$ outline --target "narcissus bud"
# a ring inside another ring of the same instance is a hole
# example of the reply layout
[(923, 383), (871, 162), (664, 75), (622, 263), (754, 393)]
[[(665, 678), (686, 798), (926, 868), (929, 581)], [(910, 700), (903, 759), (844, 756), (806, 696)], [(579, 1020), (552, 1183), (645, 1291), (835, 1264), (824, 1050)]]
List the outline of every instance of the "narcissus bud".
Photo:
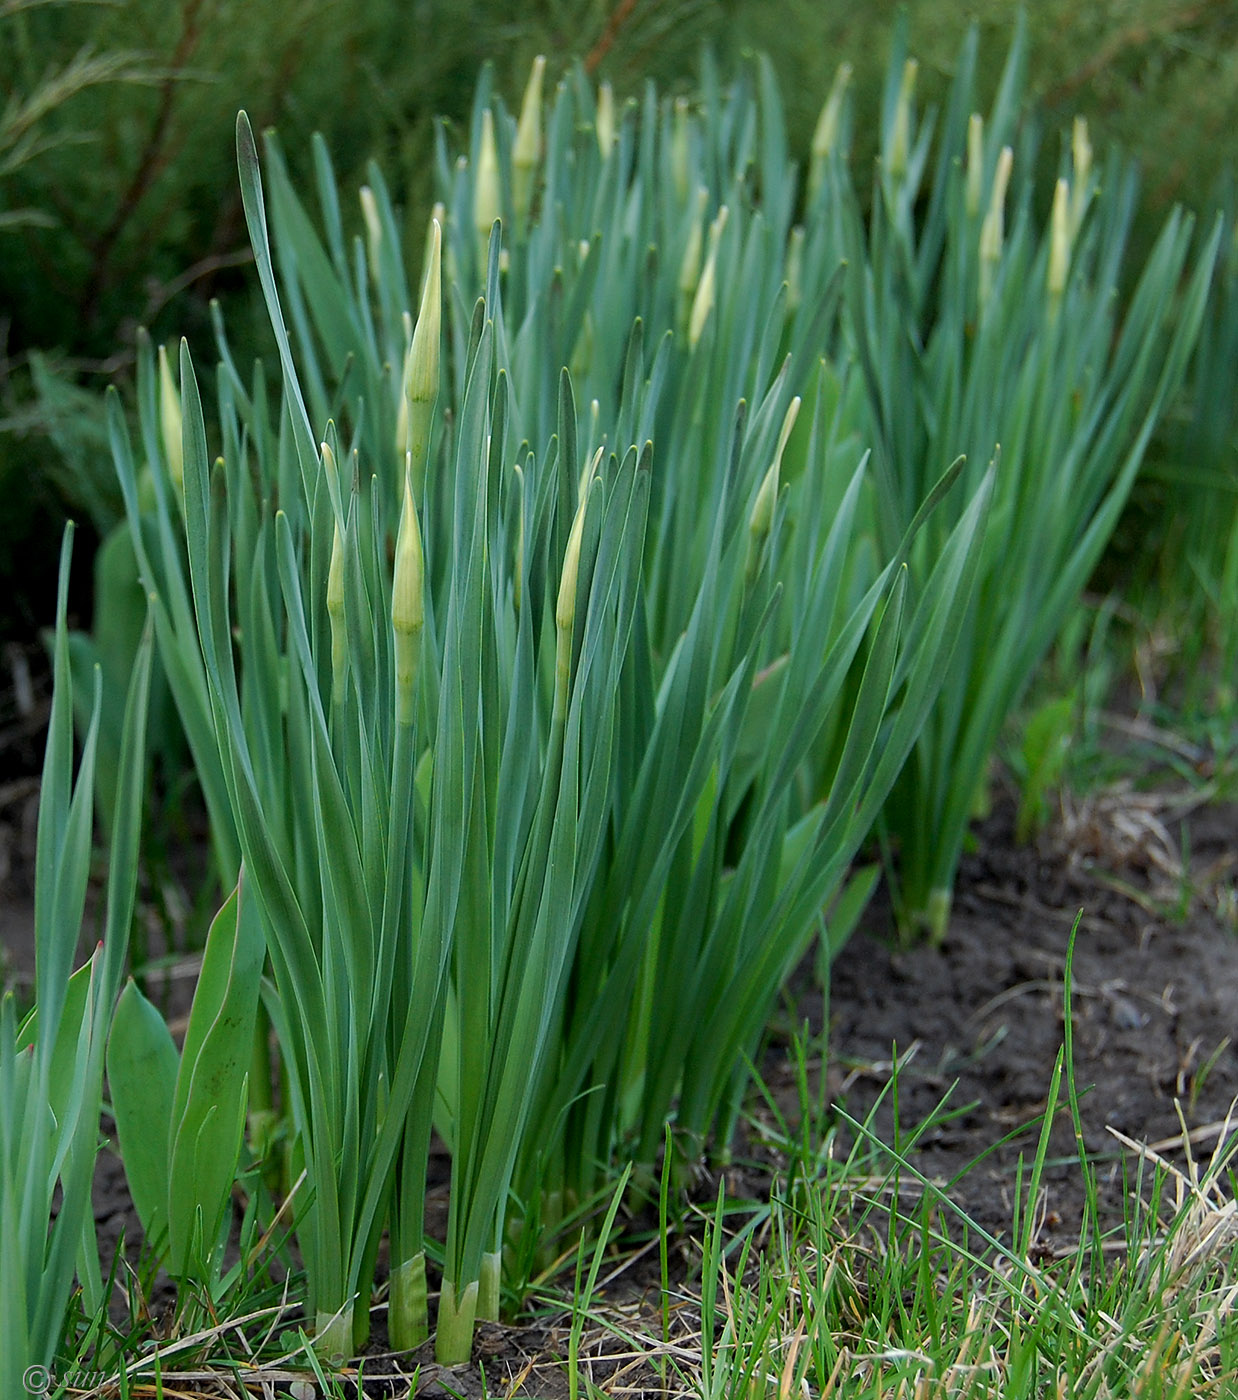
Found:
[(808, 189), (809, 202), (814, 200), (824, 182), (825, 171), (831, 155), (838, 144), (841, 131), (843, 104), (853, 71), (851, 63), (843, 62), (838, 67), (829, 93), (818, 118), (811, 145), (811, 160)]
[(501, 192), (498, 157), (493, 115), (488, 107), (483, 113), (481, 140), (474, 186), (474, 225), (477, 233), (480, 251), (480, 267), (484, 272), (492, 226), (501, 216)]
[(512, 151), (513, 204), (517, 223), (522, 225), (527, 219), (531, 204), (534, 177), (540, 154), (543, 80), (546, 63), (545, 57), (539, 54), (534, 60), (524, 96)]
[(702, 252), (704, 239), (703, 224), (708, 201), (708, 190), (703, 185), (697, 189), (696, 207), (680, 264), (678, 284), (679, 302), (677, 325), (680, 332), (686, 334), (690, 319), (691, 309), (700, 277)]
[(367, 236), (370, 271), (372, 277), (377, 283), (380, 275), (380, 262), (382, 242), (382, 226), (377, 203), (372, 189), (368, 186), (362, 186), (359, 195)]
[(983, 177), (983, 117), (977, 113), (972, 113), (969, 119), (967, 137), (966, 190), (965, 207), (969, 218), (977, 217), (980, 209)]
[(567, 709), (580, 554), (589, 493), (588, 488), (581, 494), (567, 543), (556, 603), (556, 678), (554, 708), (556, 718), (564, 719)]
[(710, 228), (709, 246), (704, 269), (698, 283), (689, 320), (688, 333), (689, 348), (694, 347), (698, 344), (714, 304), (716, 287), (716, 267), (719, 244), (729, 216), (728, 206), (722, 205)]
[(160, 388), (160, 427), (168, 474), (176, 488), (178, 499), (183, 506), (184, 489), (183, 474), (182, 410), (179, 395), (170, 368), (165, 346), (161, 345), (158, 352), (158, 365)]
[(886, 157), (886, 167), (890, 176), (898, 180), (906, 174), (910, 149), (911, 113), (919, 63), (914, 59), (907, 59), (904, 64), (900, 88), (896, 104), (890, 143)]
[(1066, 180), (1060, 178), (1056, 183), (1051, 217), (1049, 254), (1047, 272), (1047, 290), (1051, 312), (1055, 313), (1060, 304), (1067, 280), (1070, 262), (1072, 237), (1070, 206), (1070, 191)]
[[(340, 706), (344, 701), (346, 693), (348, 658), (344, 586), (344, 560), (345, 540), (337, 519), (334, 527), (333, 542), (327, 580), (326, 603), (331, 635), (332, 691), (333, 704)], [(324, 453), (329, 452), (324, 443)]]
[(442, 273), (441, 227), (436, 218), (432, 226), (427, 268), (418, 317), (405, 362), (402, 423), (404, 427), (403, 440), (397, 444), (402, 455), (410, 454), (413, 492), (420, 497), (424, 481), (434, 409), (437, 400), (440, 381)]
[(1010, 147), (1003, 147), (996, 166), (988, 210), (982, 225), (980, 236), (979, 300), (982, 308), (987, 304), (990, 295), (997, 265), (1001, 257), (1004, 240), (1004, 203), (1012, 165), (1013, 155)]
[(1090, 182), (1092, 162), (1092, 151), (1086, 118), (1076, 116), (1072, 129), (1072, 156), (1073, 172), (1070, 207), (1070, 238), (1072, 243), (1079, 231), (1090, 195)]
[(395, 705), (397, 722), (404, 725), (413, 724), (416, 708), (416, 683), (421, 637), (424, 625), (424, 558), (420, 528), (410, 482), (406, 473), (403, 505), (396, 545), (392, 599), (395, 681)]
[(604, 160), (610, 153), (616, 138), (616, 124), (613, 91), (609, 82), (601, 82), (598, 91), (596, 125), (596, 134), (601, 154)]
[(761, 550), (772, 528), (774, 513), (778, 495), (781, 460), (799, 411), (801, 400), (797, 395), (789, 404), (779, 436), (773, 458), (759, 489), (749, 519), (749, 538), (745, 570), (745, 583), (750, 585), (758, 569)]
[(680, 97), (675, 100), (671, 144), (671, 169), (677, 200), (681, 203), (686, 199), (689, 191), (690, 163), (690, 145), (689, 122), (690, 104), (686, 98)]

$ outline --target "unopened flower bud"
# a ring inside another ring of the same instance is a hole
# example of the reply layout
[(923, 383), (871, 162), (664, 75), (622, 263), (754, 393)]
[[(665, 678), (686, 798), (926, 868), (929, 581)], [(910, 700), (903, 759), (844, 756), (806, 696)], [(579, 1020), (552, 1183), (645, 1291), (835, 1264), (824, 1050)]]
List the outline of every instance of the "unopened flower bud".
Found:
[(979, 214), (982, 192), (983, 170), (983, 117), (978, 113), (972, 113), (969, 119), (967, 135), (966, 196), (966, 211), (969, 218), (974, 218)]
[(1011, 148), (1007, 146), (1000, 153), (995, 171), (989, 206), (980, 233), (979, 299), (982, 307), (986, 304), (991, 293), (996, 267), (1001, 257), (1004, 240), (1004, 203), (1013, 160)]
[(704, 239), (703, 222), (708, 200), (708, 190), (703, 185), (697, 189), (696, 211), (692, 220), (680, 265), (678, 284), (679, 300), (679, 312), (677, 324), (681, 332), (686, 333), (690, 318), (691, 309), (700, 277), (702, 252)]
[(690, 169), (689, 121), (690, 105), (686, 98), (680, 97), (675, 100), (671, 144), (671, 168), (677, 202), (682, 203), (688, 197)]
[(182, 428), (183, 419), (180, 398), (170, 368), (165, 346), (161, 345), (158, 352), (158, 365), (160, 388), (160, 424), (168, 475), (176, 488), (179, 501), (183, 504), (184, 486), (184, 466)]
[(689, 348), (694, 347), (698, 344), (714, 304), (716, 284), (716, 267), (719, 244), (728, 219), (728, 206), (722, 205), (711, 226), (709, 246), (704, 269), (698, 283), (689, 319), (688, 334)]
[(333, 543), (327, 579), (326, 602), (331, 635), (332, 691), (333, 702), (337, 707), (343, 704), (346, 693), (348, 656), (344, 588), (344, 539), (338, 520), (334, 527)]
[(1090, 195), (1090, 182), (1093, 152), (1089, 137), (1087, 122), (1084, 117), (1075, 117), (1072, 129), (1072, 154), (1073, 174), (1070, 207), (1069, 231), (1072, 243), (1079, 231)]
[(778, 493), (781, 461), (801, 404), (801, 399), (797, 395), (789, 404), (779, 436), (773, 458), (759, 489), (749, 519), (749, 538), (744, 580), (750, 584), (755, 577), (762, 547), (771, 530)]
[(896, 104), (891, 138), (886, 160), (887, 172), (895, 179), (900, 179), (906, 174), (910, 149), (911, 116), (912, 104), (918, 71), (918, 62), (914, 59), (907, 59), (904, 64), (899, 93)]
[(1066, 286), (1071, 254), (1072, 235), (1070, 209), (1070, 191), (1066, 180), (1060, 178), (1056, 183), (1051, 217), (1050, 242), (1047, 275), (1047, 289), (1051, 311), (1056, 313)]
[(416, 703), (416, 681), (421, 637), (424, 625), (424, 557), (419, 523), (410, 482), (406, 473), (403, 505), (397, 538), (392, 593), (392, 617), (394, 652), (396, 718), (398, 723), (408, 725), (414, 722)]
[(427, 272), (424, 280), (419, 314), (406, 358), (404, 390), (406, 432), (400, 450), (411, 454), (411, 476), (414, 492), (420, 496), (425, 474), (434, 409), (438, 396), (440, 375), (442, 278), (441, 227), (436, 219), (432, 226)]
[(810, 203), (816, 197), (823, 183), (828, 162), (839, 141), (844, 100), (853, 72), (852, 65), (846, 61), (838, 66), (830, 91), (819, 115), (812, 140), (808, 195)]
[(480, 268), (485, 269), (488, 247), (493, 225), (501, 216), (501, 194), (498, 157), (493, 115), (488, 107), (483, 113), (481, 141), (474, 187), (474, 222), (480, 249)]
[(556, 718), (562, 719), (566, 716), (570, 672), (580, 554), (589, 494), (587, 490), (582, 493), (568, 538), (556, 602), (556, 680), (554, 705)]
[(599, 149), (604, 160), (609, 154), (616, 140), (616, 126), (613, 91), (609, 82), (602, 82), (599, 86), (597, 102), (596, 133)]
[(368, 186), (362, 186), (359, 195), (367, 236), (370, 270), (371, 275), (377, 283), (379, 277), (380, 261), (382, 241), (382, 227), (377, 202), (372, 189)]
[(543, 80), (546, 63), (545, 57), (539, 54), (534, 61), (525, 91), (512, 150), (513, 205), (517, 222), (522, 224), (527, 218), (531, 204), (534, 175), (540, 155)]

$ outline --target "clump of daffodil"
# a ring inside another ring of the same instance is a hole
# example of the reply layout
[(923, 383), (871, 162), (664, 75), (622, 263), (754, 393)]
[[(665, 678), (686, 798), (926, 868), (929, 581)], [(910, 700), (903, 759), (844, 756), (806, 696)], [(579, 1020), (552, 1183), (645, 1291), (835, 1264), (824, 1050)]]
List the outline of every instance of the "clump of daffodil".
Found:
[(182, 429), (182, 412), (180, 398), (171, 372), (165, 346), (161, 345), (158, 352), (158, 366), (160, 390), (160, 426), (168, 474), (175, 487), (178, 501), (184, 507), (184, 477)]
[(851, 63), (843, 62), (838, 66), (830, 91), (818, 117), (811, 144), (811, 160), (808, 187), (809, 202), (813, 201), (822, 186), (830, 157), (838, 145), (841, 132), (843, 105), (853, 72)]
[(423, 489), (434, 411), (439, 391), (441, 346), (442, 258), (441, 226), (437, 218), (432, 220), (426, 268), (418, 317), (405, 359), (403, 386), (397, 428), (397, 449), (408, 464), (409, 476), (415, 496), (420, 497)]
[(523, 228), (527, 221), (531, 206), (535, 173), (540, 155), (543, 84), (546, 61), (544, 55), (538, 55), (534, 61), (525, 91), (512, 150), (512, 198), (517, 226)]
[(750, 515), (748, 528), (749, 534), (745, 568), (745, 586), (750, 586), (756, 577), (763, 548), (772, 528), (779, 487), (781, 461), (801, 404), (799, 396), (792, 398), (785, 415), (772, 461), (763, 479)]
[(1013, 154), (1010, 146), (1002, 148), (997, 162), (988, 208), (981, 228), (979, 254), (979, 301), (982, 309), (988, 303), (1004, 242), (1004, 214), (1006, 193), (1012, 168)]
[(705, 264), (696, 289), (688, 324), (688, 341), (690, 349), (695, 347), (699, 342), (714, 305), (716, 292), (716, 268), (719, 245), (727, 222), (729, 211), (727, 205), (722, 205), (710, 227), (709, 244)]
[(406, 471), (403, 504), (396, 544), (391, 611), (394, 647), (395, 706), (397, 723), (410, 726), (414, 721), (416, 706), (416, 681), (424, 619), (424, 557), (420, 527), (408, 472)]

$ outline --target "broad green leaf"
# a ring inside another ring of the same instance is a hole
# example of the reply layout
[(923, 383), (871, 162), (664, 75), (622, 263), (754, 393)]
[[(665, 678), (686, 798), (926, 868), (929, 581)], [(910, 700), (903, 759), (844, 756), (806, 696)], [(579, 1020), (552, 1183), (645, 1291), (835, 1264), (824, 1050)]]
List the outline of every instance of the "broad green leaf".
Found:
[(148, 1245), (162, 1254), (168, 1248), (170, 1161), (174, 1105), (180, 1057), (161, 1014), (130, 980), (118, 1001), (109, 1038), (106, 1063), (110, 1098), (126, 1180)]

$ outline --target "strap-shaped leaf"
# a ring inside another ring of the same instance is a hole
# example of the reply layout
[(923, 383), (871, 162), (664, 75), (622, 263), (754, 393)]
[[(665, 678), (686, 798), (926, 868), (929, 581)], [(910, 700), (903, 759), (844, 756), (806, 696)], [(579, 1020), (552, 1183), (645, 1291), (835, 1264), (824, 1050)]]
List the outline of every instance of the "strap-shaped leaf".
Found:
[[(169, 1187), (169, 1269), (177, 1277), (196, 1272), (211, 1261), (236, 1174), (244, 1118), (247, 1082), (265, 942), (245, 872), (211, 924), (186, 1034), (171, 1112)], [(214, 1127), (208, 1132), (205, 1125), (214, 1116)]]

